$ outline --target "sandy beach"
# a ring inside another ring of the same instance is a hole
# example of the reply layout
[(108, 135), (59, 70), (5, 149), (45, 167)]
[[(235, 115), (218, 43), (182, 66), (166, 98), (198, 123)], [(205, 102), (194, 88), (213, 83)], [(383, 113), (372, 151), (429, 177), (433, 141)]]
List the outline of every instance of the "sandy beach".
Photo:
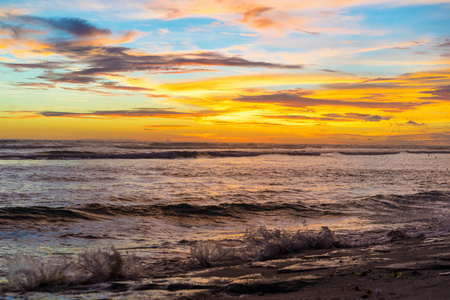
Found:
[(317, 250), (309, 250), (272, 260), (222, 264), (207, 268), (195, 266), (192, 262), (182, 267), (183, 271), (158, 276), (157, 272), (153, 276), (138, 280), (116, 280), (90, 285), (83, 285), (67, 287), (44, 286), (31, 293), (5, 294), (20, 299), (43, 299), (56, 295), (71, 299), (98, 299), (105, 296), (109, 299), (181, 299), (185, 300), (210, 299), (331, 299), (449, 299), (450, 291), (450, 236), (428, 238), (402, 238), (387, 243), (362, 247), (336, 248)]
[(449, 299), (450, 291), (450, 236), (430, 237), (407, 237), (399, 230), (395, 235), (391, 236), (391, 241), (367, 246), (308, 250), (263, 261), (247, 261), (243, 260), (211, 262), (210, 266), (200, 266), (199, 260), (189, 260), (174, 268), (170, 261), (165, 262), (173, 271), (163, 272), (164, 266), (159, 266), (160, 270), (155, 269), (142, 279), (124, 280), (118, 278), (92, 284), (41, 285), (32, 291), (19, 293), (6, 293), (2, 295), (16, 299), (46, 299), (56, 296), (71, 299), (97, 299), (106, 297), (110, 299), (281, 299), (441, 299)]
[[(180, 289), (177, 298), (184, 299), (235, 299), (382, 299), (450, 299), (450, 236), (434, 238), (410, 238), (398, 240), (387, 244), (343, 249), (311, 250), (281, 259), (247, 263), (242, 265), (211, 268), (179, 276), (192, 279), (192, 285), (173, 284), (169, 289)], [(195, 294), (185, 294), (187, 288), (204, 290)], [(202, 287), (202, 278), (208, 287)]]

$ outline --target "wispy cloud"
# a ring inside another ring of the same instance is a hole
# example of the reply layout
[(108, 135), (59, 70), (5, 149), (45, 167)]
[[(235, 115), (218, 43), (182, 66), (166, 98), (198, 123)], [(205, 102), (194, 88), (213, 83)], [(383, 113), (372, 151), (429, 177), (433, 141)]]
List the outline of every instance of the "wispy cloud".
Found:
[(161, 130), (174, 130), (191, 127), (192, 126), (182, 125), (148, 125), (143, 128), (144, 131)]
[(346, 120), (361, 120), (369, 122), (379, 122), (383, 120), (389, 120), (393, 117), (389, 116), (383, 116), (366, 114), (356, 113), (352, 113), (338, 114), (332, 113), (334, 114), (327, 114), (323, 115), (332, 118), (340, 118)]
[(283, 91), (266, 94), (248, 96), (244, 95), (233, 99), (235, 101), (257, 103), (267, 103), (280, 105), (284, 106), (306, 108), (304, 107), (321, 106), (347, 106), (363, 108), (369, 108), (392, 109), (399, 110), (399, 111), (411, 109), (423, 105), (431, 103), (429, 102), (401, 102), (359, 101), (351, 101), (305, 97), (301, 92), (293, 91), (295, 92), (289, 91)]
[[(36, 138), (45, 138), (47, 128), (58, 128), (59, 122), (67, 122), (79, 137), (85, 135), (76, 125), (90, 123), (97, 132), (108, 133), (110, 138), (161, 138), (165, 135), (182, 139), (255, 140), (273, 136), (273, 141), (316, 142), (386, 141), (393, 136), (417, 137), (418, 142), (433, 143), (432, 137), (446, 140), (444, 135), (431, 135), (448, 130), (448, 107), (450, 98), (449, 37), (441, 28), (448, 18), (448, 0), (384, 0), (376, 3), (372, 0), (295, 1), (289, 0), (140, 0), (133, 1), (105, 0), (58, 1), (33, 0), (9, 1), (0, 4), (0, 66), (2, 93), (0, 108), (0, 116), (8, 128), (25, 128), (23, 119), (42, 129)], [(120, 132), (105, 128), (104, 124), (123, 124), (127, 123)]]
[(429, 91), (423, 91), (419, 93), (424, 94), (431, 94), (431, 96), (427, 97), (421, 97), (421, 99), (430, 99), (441, 100), (450, 101), (450, 85), (446, 85), (448, 86), (441, 86), (436, 88), (436, 89)]
[[(59, 82), (83, 84), (98, 82), (100, 76), (124, 73), (138, 72), (163, 73), (172, 74), (210, 71), (215, 67), (275, 68), (282, 69), (302, 69), (301, 65), (284, 64), (249, 60), (242, 57), (222, 54), (214, 51), (204, 51), (158, 54), (147, 54), (132, 48), (110, 45), (130, 41), (137, 33), (133, 31), (127, 31), (114, 38), (111, 30), (97, 27), (82, 19), (76, 18), (44, 18), (32, 16), (8, 16), (5, 20), (15, 25), (1, 25), (10, 30), (8, 39), (3, 39), (3, 43), (11, 45), (21, 51), (44, 54), (49, 53), (63, 55), (69, 60), (64, 63), (53, 61), (45, 61), (29, 63), (0, 63), (5, 67), (20, 71), (28, 69), (42, 69), (46, 72), (37, 78), (52, 82)], [(22, 29), (28, 25), (40, 26), (50, 31), (50, 35), (40, 32), (31, 34), (29, 30)], [(71, 35), (68, 37), (51, 33), (55, 31), (62, 31)], [(169, 33), (169, 29), (160, 29), (159, 33), (163, 35)], [(72, 66), (76, 64), (81, 70), (73, 71)]]
[(50, 111), (35, 112), (36, 115), (40, 115), (46, 117), (61, 117), (84, 118), (116, 118), (120, 117), (133, 118), (139, 118), (154, 117), (167, 118), (187, 116), (198, 116), (200, 113), (185, 112), (181, 112), (170, 109), (144, 108), (135, 108), (137, 109), (125, 110), (94, 111), (90, 112), (72, 112)]
[(102, 29), (95, 26), (91, 24), (87, 21), (79, 18), (45, 18), (33, 16), (25, 15), (20, 15), (16, 16), (12, 16), (11, 19), (19, 22), (24, 24), (33, 25), (43, 25), (49, 27), (53, 29), (60, 30), (78, 37), (85, 37), (103, 35), (110, 35), (112, 32), (108, 29)]

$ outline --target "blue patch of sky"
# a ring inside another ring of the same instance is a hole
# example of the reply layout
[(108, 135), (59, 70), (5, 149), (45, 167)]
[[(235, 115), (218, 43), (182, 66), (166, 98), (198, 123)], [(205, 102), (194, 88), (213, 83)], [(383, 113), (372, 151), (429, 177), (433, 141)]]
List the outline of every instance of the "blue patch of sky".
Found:
[(348, 11), (348, 15), (364, 15), (364, 25), (369, 28), (380, 29), (385, 29), (390, 31), (394, 34), (399, 34), (413, 36), (417, 37), (422, 34), (431, 33), (437, 35), (449, 34), (450, 19), (448, 18), (450, 11), (450, 5), (446, 4), (436, 4), (434, 5), (422, 5), (406, 6), (389, 8), (379, 5), (368, 6), (352, 9)]
[[(182, 19), (166, 21), (152, 19), (147, 21), (148, 23), (139, 22), (135, 28), (145, 31), (152, 31), (151, 37), (147, 36), (139, 40), (147, 40), (158, 43), (169, 43), (173, 44), (173, 50), (186, 50), (186, 45), (191, 45), (204, 50), (213, 50), (227, 48), (234, 45), (244, 44), (252, 41), (256, 37), (239, 35), (243, 32), (237, 30), (236, 26), (226, 26), (222, 24), (218, 26), (210, 26), (216, 19), (206, 18), (190, 18), (188, 19)], [(160, 29), (166, 29), (170, 32), (163, 34), (159, 32)], [(129, 27), (133, 27), (133, 24), (128, 23)]]
[[(165, 46), (169, 45), (173, 51), (188, 51), (196, 48), (210, 50), (225, 48), (251, 40), (254, 37), (242, 36), (241, 37), (234, 27), (227, 26), (211, 26), (211, 23), (216, 22), (216, 19), (206, 18), (186, 18), (188, 19), (167, 20), (153, 19), (125, 22), (115, 28), (113, 23), (105, 22), (102, 25), (113, 30), (127, 30), (134, 29), (146, 33), (135, 42), (136, 47), (143, 43), (149, 43), (157, 47)], [(222, 30), (232, 35), (222, 34)], [(168, 29), (168, 33), (163, 31)]]

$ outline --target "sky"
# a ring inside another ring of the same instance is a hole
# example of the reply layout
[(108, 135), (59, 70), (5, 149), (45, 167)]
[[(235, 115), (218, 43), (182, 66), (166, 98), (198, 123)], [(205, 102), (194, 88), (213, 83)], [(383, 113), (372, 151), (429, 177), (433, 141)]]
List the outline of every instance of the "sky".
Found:
[(1, 0), (0, 5), (0, 139), (132, 139), (150, 141), (201, 142), (427, 145), (450, 146), (450, 0), (277, 0), (73, 0)]

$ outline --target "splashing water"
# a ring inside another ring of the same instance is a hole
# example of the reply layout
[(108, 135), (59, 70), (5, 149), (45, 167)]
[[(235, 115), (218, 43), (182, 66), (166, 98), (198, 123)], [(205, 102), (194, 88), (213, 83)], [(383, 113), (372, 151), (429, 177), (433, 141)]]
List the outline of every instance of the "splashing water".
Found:
[(44, 286), (73, 285), (98, 283), (114, 279), (136, 278), (142, 275), (141, 271), (138, 266), (140, 262), (136, 256), (123, 256), (112, 246), (110, 251), (98, 249), (93, 249), (87, 250), (79, 254), (76, 261), (71, 261), (67, 259), (55, 259), (47, 261), (41, 261), (28, 254), (19, 253), (10, 259), (6, 260), (5, 265), (7, 269), (7, 283), (3, 289), (13, 291), (29, 291), (38, 289)]
[(300, 232), (300, 230), (294, 233), (281, 229), (268, 230), (266, 227), (262, 226), (254, 230), (247, 230), (244, 239), (253, 256), (258, 260), (274, 259), (282, 255), (290, 254), (299, 252), (303, 250), (314, 249), (326, 249), (334, 247), (345, 247), (349, 245), (336, 237), (327, 226), (323, 226), (317, 234), (310, 232)]

